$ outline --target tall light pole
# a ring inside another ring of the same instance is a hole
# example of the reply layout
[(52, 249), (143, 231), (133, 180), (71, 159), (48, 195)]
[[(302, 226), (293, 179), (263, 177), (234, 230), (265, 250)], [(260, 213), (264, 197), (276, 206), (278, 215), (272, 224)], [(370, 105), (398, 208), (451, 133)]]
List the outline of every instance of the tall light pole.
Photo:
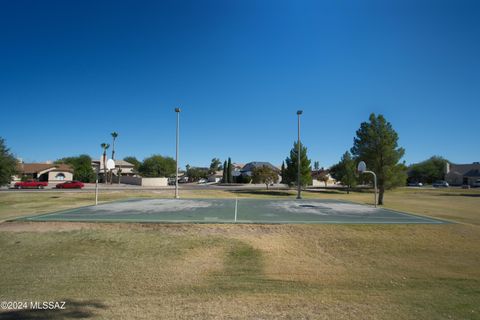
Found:
[(180, 108), (175, 108), (175, 111), (177, 115), (176, 135), (176, 171), (175, 190), (175, 198), (177, 199), (179, 198), (178, 189), (178, 172), (179, 168), (178, 164), (179, 144), (179, 115), (181, 111)]
[(298, 109), (297, 113), (298, 119), (298, 137), (297, 148), (298, 146), (297, 155), (297, 162), (298, 166), (297, 177), (297, 186), (298, 188), (297, 199), (301, 199), (301, 151), (300, 129), (300, 115), (302, 115), (303, 111)]

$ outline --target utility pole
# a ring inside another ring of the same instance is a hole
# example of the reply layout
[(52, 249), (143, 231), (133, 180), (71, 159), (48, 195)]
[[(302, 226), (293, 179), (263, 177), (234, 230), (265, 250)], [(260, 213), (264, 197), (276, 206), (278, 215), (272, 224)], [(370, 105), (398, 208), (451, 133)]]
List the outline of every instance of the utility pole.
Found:
[(178, 186), (178, 176), (179, 166), (178, 162), (179, 152), (179, 115), (181, 111), (180, 108), (175, 108), (175, 111), (177, 115), (176, 134), (176, 171), (175, 190), (175, 199), (178, 199), (179, 197)]

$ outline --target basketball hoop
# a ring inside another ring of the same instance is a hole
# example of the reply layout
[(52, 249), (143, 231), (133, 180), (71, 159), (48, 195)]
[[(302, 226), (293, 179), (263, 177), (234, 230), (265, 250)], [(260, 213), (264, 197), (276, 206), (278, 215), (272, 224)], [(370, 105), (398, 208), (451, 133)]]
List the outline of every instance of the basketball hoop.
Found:
[(358, 164), (357, 171), (360, 173), (362, 173), (366, 171), (367, 170), (366, 163), (364, 161), (360, 161)]

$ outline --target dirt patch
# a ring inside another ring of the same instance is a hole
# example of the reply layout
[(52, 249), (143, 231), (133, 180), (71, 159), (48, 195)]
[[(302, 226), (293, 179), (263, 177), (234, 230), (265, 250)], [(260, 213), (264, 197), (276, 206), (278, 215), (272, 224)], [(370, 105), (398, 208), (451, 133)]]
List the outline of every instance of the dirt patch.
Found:
[(57, 231), (61, 232), (66, 231), (70, 231), (86, 229), (97, 229), (102, 226), (97, 224), (89, 223), (82, 223), (60, 222), (32, 222), (14, 221), (12, 222), (6, 222), (0, 223), (0, 232), (48, 232)]
[(140, 231), (151, 230), (155, 230), (165, 234), (178, 235), (184, 235), (188, 234), (204, 236), (216, 235), (223, 236), (241, 236), (248, 235), (253, 236), (267, 234), (274, 234), (280, 232), (288, 232), (292, 226), (284, 225), (260, 225), (238, 224), (171, 224), (149, 223), (127, 223), (69, 222), (59, 222), (53, 221), (49, 222), (15, 221), (6, 222), (0, 223), (0, 232), (39, 232), (72, 231), (85, 229), (88, 230), (136, 230)]
[(161, 212), (168, 212), (191, 211), (195, 210), (197, 208), (207, 208), (216, 205), (217, 201), (190, 200), (168, 199), (147, 199), (149, 200), (135, 201), (128, 201), (107, 203), (97, 206), (88, 207), (83, 209), (86, 213), (95, 213), (100, 211), (104, 214), (118, 215), (120, 213), (127, 212), (130, 214), (137, 214)]

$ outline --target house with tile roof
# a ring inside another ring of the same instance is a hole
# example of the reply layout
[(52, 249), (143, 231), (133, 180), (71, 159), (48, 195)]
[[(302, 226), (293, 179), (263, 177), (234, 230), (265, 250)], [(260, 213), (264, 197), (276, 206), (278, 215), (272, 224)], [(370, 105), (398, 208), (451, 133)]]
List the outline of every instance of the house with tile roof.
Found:
[(455, 164), (447, 162), (446, 166), (445, 179), (450, 185), (468, 185), (472, 186), (476, 181), (480, 179), (480, 162), (475, 162), (471, 164)]
[(12, 178), (15, 181), (19, 181), (23, 178), (32, 179), (40, 181), (53, 182), (51, 183), (67, 180), (73, 180), (73, 168), (66, 164), (42, 163), (18, 163), (17, 168), (18, 174)]
[[(122, 178), (128, 176), (132, 177), (134, 176), (138, 176), (134, 165), (126, 161), (118, 159), (120, 160), (115, 160), (115, 168), (111, 170), (112, 176), (113, 181), (118, 182), (118, 177)], [(92, 167), (93, 171), (98, 173), (99, 180), (104, 182), (104, 174), (105, 174), (103, 162), (101, 158), (100, 160), (92, 160)], [(127, 179), (122, 181), (128, 181)]]
[[(115, 160), (115, 167), (116, 168), (111, 171), (115, 174), (113, 175), (118, 175), (119, 173), (123, 176), (132, 176), (136, 174), (134, 169), (134, 165), (126, 161), (122, 160)], [(104, 169), (103, 165), (103, 161), (99, 160), (92, 160), (92, 169), (96, 172), (98, 169), (99, 175), (102, 175)]]

